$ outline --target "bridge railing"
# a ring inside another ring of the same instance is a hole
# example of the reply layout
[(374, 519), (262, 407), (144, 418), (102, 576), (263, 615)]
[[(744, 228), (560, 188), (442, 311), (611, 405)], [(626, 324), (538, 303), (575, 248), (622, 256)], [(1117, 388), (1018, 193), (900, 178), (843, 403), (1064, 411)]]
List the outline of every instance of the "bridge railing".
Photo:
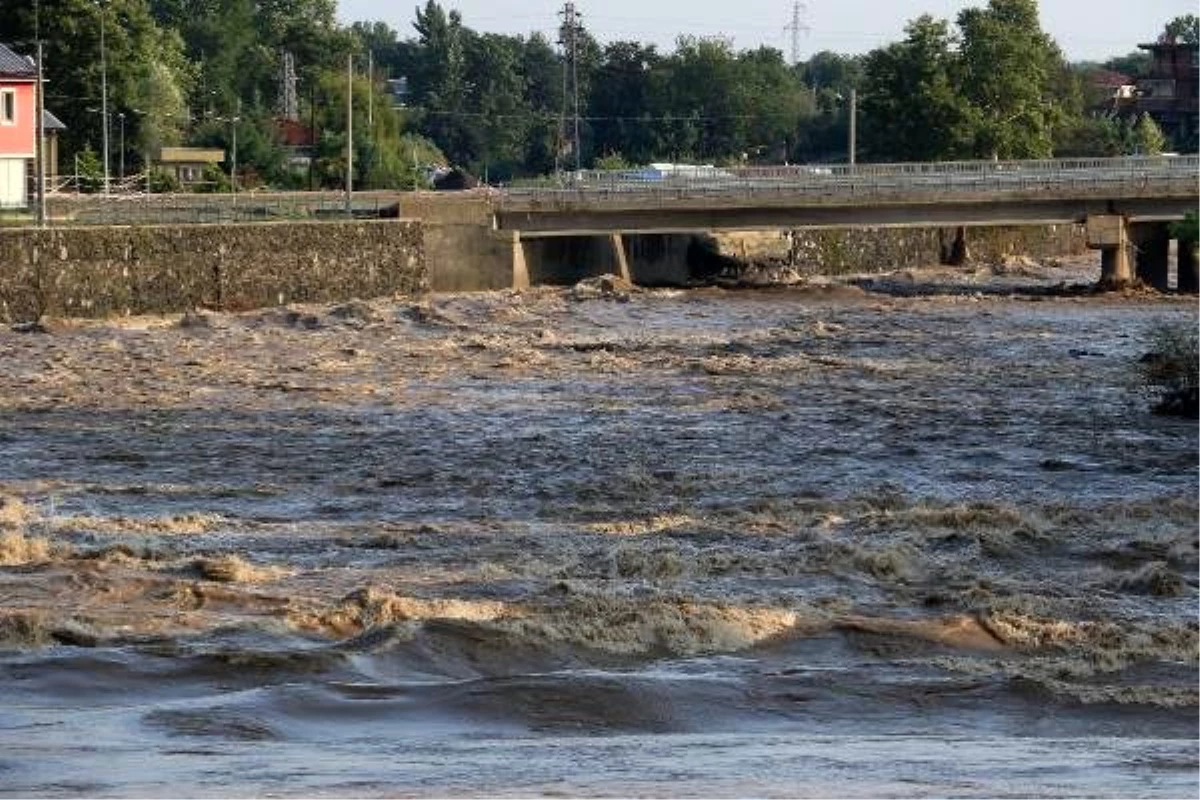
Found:
[(678, 166), (665, 171), (648, 168), (611, 171), (583, 171), (564, 175), (557, 186), (508, 187), (499, 197), (500, 205), (544, 201), (628, 199), (670, 199), (696, 196), (749, 194), (758, 196), (799, 192), (858, 195), (945, 193), (994, 190), (999, 191), (1100, 187), (1137, 181), (1195, 186), (1200, 177), (1200, 159), (1195, 156), (1145, 156), (1139, 157), (1004, 161), (974, 161), (843, 165), (800, 165), (726, 168)]

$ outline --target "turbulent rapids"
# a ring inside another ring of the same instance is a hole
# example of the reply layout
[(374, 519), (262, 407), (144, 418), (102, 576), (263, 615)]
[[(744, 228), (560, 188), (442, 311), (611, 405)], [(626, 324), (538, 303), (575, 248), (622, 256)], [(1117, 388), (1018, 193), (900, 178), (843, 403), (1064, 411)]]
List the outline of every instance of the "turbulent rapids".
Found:
[[(1166, 321), (1196, 326), (1195, 302), (1140, 296), (1014, 295), (992, 274), (965, 292), (883, 291), (939, 278), (933, 272), (860, 287), (841, 283), (762, 291), (636, 292), (626, 297), (554, 289), (104, 322), (62, 322), (0, 334), (0, 783), (1, 795), (863, 795), (1185, 795), (1197, 790), (1197, 426), (1153, 415), (1135, 372), (1150, 326)], [(1051, 287), (1063, 276), (1048, 267), (1019, 280)]]

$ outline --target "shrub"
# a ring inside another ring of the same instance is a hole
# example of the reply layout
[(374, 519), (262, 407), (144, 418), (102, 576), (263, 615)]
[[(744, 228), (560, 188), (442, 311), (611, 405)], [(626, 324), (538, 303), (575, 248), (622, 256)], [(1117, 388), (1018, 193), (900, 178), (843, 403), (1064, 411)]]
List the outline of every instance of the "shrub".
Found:
[(1200, 368), (1200, 338), (1195, 327), (1178, 323), (1161, 323), (1148, 331), (1152, 350), (1141, 359), (1141, 371), (1144, 384), (1157, 393), (1157, 402), (1154, 408), (1155, 413), (1193, 418), (1200, 417), (1198, 410), (1198, 372)]
[(153, 193), (171, 193), (180, 191), (181, 186), (178, 180), (174, 174), (161, 169), (151, 169), (149, 176), (149, 190)]

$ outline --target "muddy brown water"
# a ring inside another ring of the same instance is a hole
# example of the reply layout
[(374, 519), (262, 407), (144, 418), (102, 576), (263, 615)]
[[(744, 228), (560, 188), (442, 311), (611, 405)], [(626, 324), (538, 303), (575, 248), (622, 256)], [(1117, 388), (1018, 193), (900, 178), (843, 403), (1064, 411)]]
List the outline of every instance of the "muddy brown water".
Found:
[(1064, 275), (1049, 267), (1012, 276), (910, 272), (888, 281), (756, 291), (645, 292), (578, 302), (567, 289), (389, 300), (246, 313), (53, 324), (47, 333), (0, 333), (0, 794), (28, 796), (1183, 796), (1197, 793), (1197, 424), (1153, 416), (1136, 370), (1154, 325), (1197, 325), (1195, 302), (1156, 296), (1036, 296), (1011, 290), (1056, 285)]

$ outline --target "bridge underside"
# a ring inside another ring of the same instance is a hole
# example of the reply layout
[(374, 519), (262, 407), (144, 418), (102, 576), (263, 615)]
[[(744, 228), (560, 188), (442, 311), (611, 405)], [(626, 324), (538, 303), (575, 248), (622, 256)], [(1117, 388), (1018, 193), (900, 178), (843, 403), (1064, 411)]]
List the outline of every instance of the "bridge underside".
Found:
[(495, 212), (495, 229), (517, 233), (523, 239), (559, 236), (580, 236), (619, 233), (679, 233), (704, 231), (778, 230), (816, 228), (850, 228), (1037, 225), (1084, 223), (1091, 215), (1118, 214), (1133, 223), (1177, 220), (1196, 207), (1194, 199), (1174, 198), (1127, 198), (1113, 201), (1045, 198), (1022, 198), (961, 203), (902, 203), (874, 205), (869, 207), (837, 205), (799, 206), (681, 205), (632, 208), (590, 204), (579, 207), (568, 204), (534, 208), (501, 208)]

